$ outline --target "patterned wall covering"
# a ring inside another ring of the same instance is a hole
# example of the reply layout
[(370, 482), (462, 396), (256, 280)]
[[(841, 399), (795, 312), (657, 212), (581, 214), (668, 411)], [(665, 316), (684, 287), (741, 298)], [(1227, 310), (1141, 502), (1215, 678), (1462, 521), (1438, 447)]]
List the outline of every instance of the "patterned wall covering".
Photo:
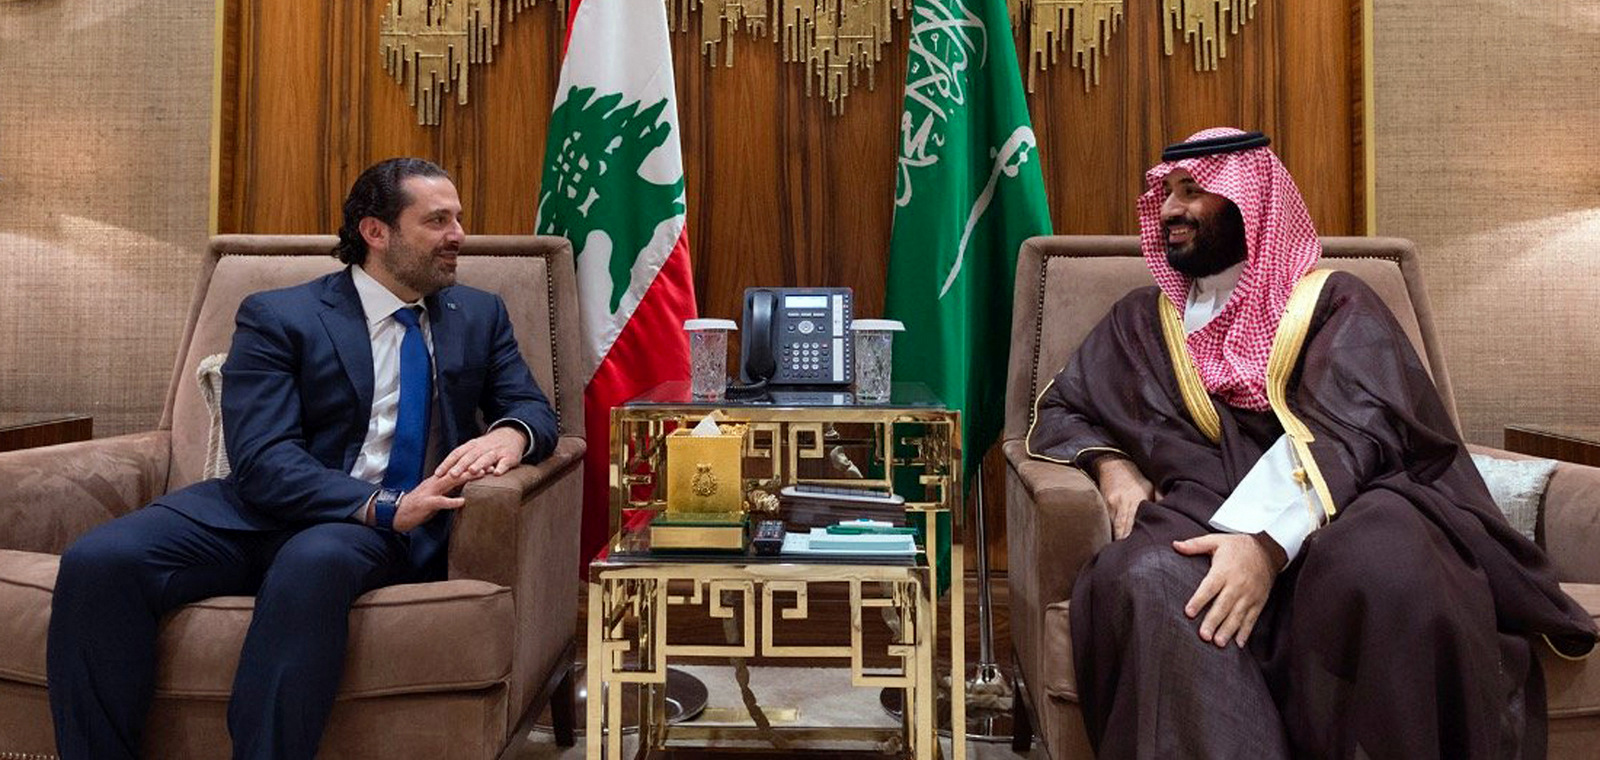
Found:
[(0, 239), (0, 289), (0, 411), (92, 413), (97, 437), (154, 428), (158, 422), (208, 226), (214, 0), (60, 0), (0, 5), (0, 95)]
[(1418, 243), (1465, 431), (1474, 442), (1499, 445), (1507, 423), (1600, 425), (1600, 334), (1593, 317), (1600, 301), (1600, 131), (1600, 69), (1594, 65), (1600, 46), (1600, 7), (1591, 0), (1555, 0), (1531, 4), (1515, 0), (1375, 0), (1376, 197), (1378, 233), (1411, 238)]

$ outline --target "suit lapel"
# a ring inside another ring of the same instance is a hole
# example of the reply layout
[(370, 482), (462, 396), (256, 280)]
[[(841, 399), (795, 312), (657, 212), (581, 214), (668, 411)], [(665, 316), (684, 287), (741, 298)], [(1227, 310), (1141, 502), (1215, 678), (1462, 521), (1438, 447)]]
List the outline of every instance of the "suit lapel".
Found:
[(348, 267), (327, 280), (322, 299), (326, 308), (320, 313), (320, 317), (355, 392), (359, 406), (358, 420), (370, 418), (374, 392), (373, 360), (371, 350), (371, 341), (364, 313)]

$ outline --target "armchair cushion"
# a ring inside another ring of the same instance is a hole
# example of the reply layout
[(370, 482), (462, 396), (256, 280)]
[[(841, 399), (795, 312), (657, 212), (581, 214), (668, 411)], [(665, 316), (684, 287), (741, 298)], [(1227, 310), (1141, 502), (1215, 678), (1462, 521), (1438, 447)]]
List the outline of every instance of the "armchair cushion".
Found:
[[(339, 691), (340, 698), (462, 690), (494, 686), (505, 681), (511, 657), (514, 631), (511, 590), (482, 581), (455, 580), (428, 584), (404, 584), (376, 589), (358, 598), (351, 611), (349, 653)], [(183, 607), (163, 621), (158, 643), (157, 695), (225, 700), (229, 693), (253, 607), (252, 597), (215, 597)], [(41, 686), (45, 685), (45, 642), (59, 556), (0, 549), (0, 608), (8, 613), (0, 618), (0, 677)]]

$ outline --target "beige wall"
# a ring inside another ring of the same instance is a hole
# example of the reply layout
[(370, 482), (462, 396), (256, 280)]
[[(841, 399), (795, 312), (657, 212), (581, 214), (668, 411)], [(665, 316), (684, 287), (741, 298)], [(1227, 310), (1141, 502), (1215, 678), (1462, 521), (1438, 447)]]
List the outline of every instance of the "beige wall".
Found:
[(158, 421), (208, 222), (214, 0), (0, 0), (0, 285), (0, 410), (91, 413), (99, 436), (153, 428)]
[(1499, 445), (1508, 422), (1600, 424), (1600, 334), (1594, 327), (1600, 301), (1600, 5), (1591, 0), (1374, 0), (1378, 233), (1412, 238), (1419, 244), (1465, 431), (1471, 441)]

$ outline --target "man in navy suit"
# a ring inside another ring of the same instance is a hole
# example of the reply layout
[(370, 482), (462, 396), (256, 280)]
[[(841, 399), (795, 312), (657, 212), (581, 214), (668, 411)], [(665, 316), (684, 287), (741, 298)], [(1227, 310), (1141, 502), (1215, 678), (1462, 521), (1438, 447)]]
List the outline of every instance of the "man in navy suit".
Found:
[(223, 377), (223, 420), (232, 474), (171, 493), (80, 538), (62, 557), (50, 623), (46, 666), (58, 748), (62, 758), (136, 758), (154, 686), (156, 637), (161, 616), (182, 605), (216, 595), (256, 595), (253, 618), (245, 640), (228, 713), (234, 758), (311, 758), (316, 750), (334, 699), (345, 655), (349, 607), (360, 594), (382, 585), (443, 578), (446, 542), (459, 488), (467, 482), (549, 456), (557, 437), (556, 417), (519, 353), (504, 303), (495, 295), (454, 284), (463, 233), (458, 193), (444, 170), (421, 159), (390, 159), (366, 170), (349, 191), (336, 255), (349, 267), (299, 286), (252, 295), (242, 302)]

